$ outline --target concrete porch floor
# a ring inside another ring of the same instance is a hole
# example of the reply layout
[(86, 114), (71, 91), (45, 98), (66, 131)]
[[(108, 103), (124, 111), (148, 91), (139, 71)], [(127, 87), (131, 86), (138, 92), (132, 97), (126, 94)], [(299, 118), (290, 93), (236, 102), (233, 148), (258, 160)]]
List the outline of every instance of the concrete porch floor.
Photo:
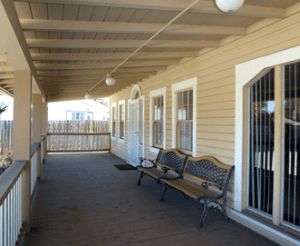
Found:
[(203, 206), (191, 199), (182, 199), (178, 191), (170, 191), (166, 194), (164, 203), (158, 202), (161, 186), (148, 177), (144, 177), (141, 186), (136, 186), (140, 171), (120, 171), (112, 165), (119, 164), (126, 164), (123, 160), (110, 153), (92, 154), (48, 155), (42, 171), (42, 181), (37, 187), (32, 208), (32, 225), (31, 232), (26, 235), (25, 246), (34, 246), (53, 245), (57, 246), (128, 245), (139, 245), (143, 246), (154, 245), (200, 245), (204, 246), (209, 245), (278, 245), (233, 221), (228, 224), (219, 213), (210, 210), (205, 220), (204, 228), (200, 229), (196, 228), (202, 212)]

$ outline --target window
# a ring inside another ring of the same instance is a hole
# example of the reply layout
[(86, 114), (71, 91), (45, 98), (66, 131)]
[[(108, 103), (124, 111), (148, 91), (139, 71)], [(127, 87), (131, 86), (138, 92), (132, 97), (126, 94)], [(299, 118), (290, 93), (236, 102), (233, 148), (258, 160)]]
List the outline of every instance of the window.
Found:
[(163, 96), (159, 96), (154, 98), (154, 117), (153, 132), (154, 146), (159, 147), (161, 148), (163, 144), (163, 116), (164, 112), (163, 107), (164, 103)]
[(82, 111), (83, 112), (73, 111), (66, 111), (66, 116), (67, 120), (85, 120), (85, 118), (86, 112)]
[[(248, 158), (249, 160), (247, 208), (265, 217), (273, 219), (274, 207), (273, 201), (275, 196), (281, 196), (281, 223), (288, 226), (300, 229), (300, 212), (299, 207), (300, 187), (299, 183), (300, 179), (299, 169), (300, 165), (300, 159), (298, 154), (300, 151), (300, 142), (299, 138), (300, 120), (300, 63), (295, 63), (281, 67), (277, 67), (277, 72), (283, 73), (283, 80), (281, 75), (275, 83), (274, 75), (275, 69), (271, 68), (270, 70), (248, 87), (249, 95), (249, 111), (248, 122), (249, 126), (248, 133)], [(282, 162), (278, 169), (274, 168), (275, 164), (274, 159), (275, 154), (275, 144), (282, 146), (281, 150)], [(274, 185), (274, 180), (277, 175), (282, 181), (282, 191), (281, 195), (276, 192)], [(278, 100), (275, 94), (275, 90), (279, 90), (283, 96), (283, 101)], [(274, 129), (282, 129), (282, 141), (278, 141), (277, 133), (281, 132)], [(275, 111), (275, 104), (280, 105), (282, 112)]]
[(165, 142), (166, 136), (166, 87), (164, 87), (150, 92), (150, 138), (149, 149), (151, 152), (158, 153), (160, 148), (166, 149), (166, 140)]
[(172, 147), (177, 148), (184, 151), (189, 153), (191, 152), (193, 156), (196, 156), (196, 125), (192, 122), (196, 122), (197, 118), (196, 114), (197, 110), (196, 97), (197, 99), (197, 78), (193, 78), (176, 84), (173, 84), (171, 88), (172, 90), (172, 120), (173, 124), (172, 133)]
[(177, 148), (184, 150), (191, 151), (192, 153), (193, 149), (193, 130), (192, 132), (193, 126), (193, 90), (191, 89), (192, 90), (188, 90), (182, 91), (177, 93), (177, 144)]
[(116, 106), (116, 102), (114, 103), (112, 103), (111, 106), (111, 134), (112, 138), (116, 139), (116, 128), (117, 114), (116, 110), (117, 110)]
[[(280, 225), (300, 231), (300, 211), (299, 207), (300, 187), (299, 182), (300, 178), (299, 171), (300, 161), (298, 152), (300, 151), (299, 139), (300, 115), (300, 74), (300, 62), (295, 62), (299, 57), (300, 47), (295, 47), (236, 65), (236, 83), (235, 146), (235, 185), (234, 192), (235, 200), (233, 214), (241, 218), (246, 216), (239, 213), (247, 208), (262, 217), (267, 218), (275, 225)], [(269, 234), (275, 235), (276, 231), (275, 227), (269, 229), (256, 220), (255, 225), (266, 228)]]
[(119, 140), (120, 142), (124, 142), (125, 136), (125, 100), (121, 100), (123, 101), (119, 101), (119, 131)]

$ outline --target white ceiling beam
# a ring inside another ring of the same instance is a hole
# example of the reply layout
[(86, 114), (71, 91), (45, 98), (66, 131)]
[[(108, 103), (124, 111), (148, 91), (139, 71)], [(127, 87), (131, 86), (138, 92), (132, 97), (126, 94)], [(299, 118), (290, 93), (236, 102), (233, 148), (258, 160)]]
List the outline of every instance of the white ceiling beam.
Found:
[[(137, 48), (146, 42), (146, 40), (72, 40), (50, 39), (26, 39), (29, 48)], [(161, 40), (152, 40), (144, 47), (151, 48), (190, 48), (213, 47), (218, 47), (220, 46), (218, 41), (209, 41), (205, 40), (195, 41), (190, 40), (186, 41)]]
[(9, 65), (0, 65), (0, 74), (9, 72), (13, 72), (13, 68)]
[[(165, 0), (152, 0), (150, 1), (138, 0), (79, 0), (34, 0), (34, 2), (39, 3), (71, 4), (76, 5), (108, 6), (111, 7), (135, 8), (159, 10), (172, 11), (181, 11), (191, 4), (195, 0), (171, 0), (173, 1)], [(285, 9), (279, 8), (260, 6), (248, 5), (244, 4), (239, 10), (225, 15), (240, 16), (246, 16), (268, 18), (285, 18), (286, 16)], [(211, 14), (224, 15), (226, 14), (217, 9), (213, 1), (200, 1), (187, 11), (189, 12)], [(32, 0), (17, 0), (24, 2), (32, 2)]]
[[(40, 77), (41, 84), (42, 83), (52, 82), (61, 81), (68, 81), (85, 80), (83, 81), (94, 79), (102, 79), (107, 74), (102, 74), (102, 76), (97, 75), (93, 75), (73, 76), (47, 77)], [(116, 74), (114, 72), (113, 77), (116, 79), (129, 79), (144, 78), (149, 76), (154, 73), (150, 73), (128, 74), (127, 75), (123, 74), (124, 75)]]
[[(109, 22), (91, 21), (79, 21), (57, 20), (28, 19), (20, 19), (21, 26), (24, 30), (43, 31), (71, 32), (94, 32), (117, 33), (144, 33), (149, 34), (157, 32), (165, 26), (165, 24), (134, 23)], [(189, 35), (246, 35), (247, 33), (246, 28), (240, 27), (214, 26), (185, 25), (184, 25), (169, 25), (162, 33), (166, 34)]]
[(15, 87), (12, 85), (3, 85), (2, 87), (5, 89), (11, 89)]
[[(42, 85), (43, 87), (48, 86), (55, 86), (53, 87), (60, 85), (74, 86), (77, 85), (93, 85), (97, 82), (102, 79), (101, 77), (99, 78), (90, 79), (82, 80), (71, 80), (67, 81), (63, 80), (59, 81), (48, 81), (41, 83), (44, 85)], [(134, 78), (117, 78), (115, 79), (119, 82), (123, 82), (135, 80), (140, 80), (145, 78), (141, 77), (136, 77)]]
[[(65, 70), (67, 71), (60, 70), (48, 71), (38, 70), (37, 72), (39, 76), (58, 76), (79, 75), (101, 75), (109, 73), (112, 69), (105, 68), (103, 69), (96, 69), (76, 70)], [(119, 67), (115, 74), (121, 73), (125, 74), (130, 73), (151, 72), (154, 72), (166, 70), (168, 66), (150, 66), (152, 67), (148, 67), (128, 68), (120, 68)]]
[[(33, 61), (70, 61), (75, 60), (73, 61), (86, 60), (112, 60), (125, 59), (132, 53), (122, 53), (31, 53)], [(131, 59), (149, 59), (170, 58), (197, 57), (197, 52), (145, 52), (141, 52), (135, 54)]]
[(14, 83), (14, 79), (2, 79), (4, 80), (0, 80), (0, 84), (13, 84)]
[(0, 73), (0, 79), (10, 79), (14, 78), (14, 74), (12, 73)]
[[(62, 63), (42, 64), (35, 64), (36, 69), (41, 70), (60, 70), (79, 69), (84, 69), (105, 68), (114, 68), (120, 64), (120, 62), (106, 62), (100, 63), (94, 62), (92, 63)], [(163, 65), (161, 66), (167, 65), (165, 66), (171, 65), (175, 65), (179, 63), (178, 60), (164, 60), (160, 61), (147, 61), (141, 62), (129, 61), (122, 65), (122, 67), (135, 67), (152, 66)]]

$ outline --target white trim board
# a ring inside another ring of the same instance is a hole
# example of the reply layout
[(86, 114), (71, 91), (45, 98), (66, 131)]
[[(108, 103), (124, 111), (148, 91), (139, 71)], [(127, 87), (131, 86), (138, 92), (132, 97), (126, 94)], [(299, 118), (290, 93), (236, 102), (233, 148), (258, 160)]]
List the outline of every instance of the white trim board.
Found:
[(125, 117), (124, 132), (124, 139), (121, 138), (120, 133), (120, 125), (121, 117), (119, 107), (122, 105), (124, 105), (124, 115), (126, 115), (126, 107), (125, 99), (118, 102), (118, 122), (117, 120), (118, 124), (118, 142), (125, 143), (126, 137), (126, 130), (125, 132), (126, 126), (126, 116)]
[(149, 146), (149, 150), (154, 153), (159, 153), (159, 149), (154, 147), (153, 146), (153, 124), (154, 120), (153, 115), (153, 97), (162, 96), (163, 96), (163, 111), (164, 109), (163, 116), (163, 132), (164, 130), (163, 139), (163, 149), (166, 149), (166, 94), (167, 88), (165, 87), (161, 88), (156, 90), (150, 91), (149, 95), (150, 97), (150, 126), (149, 124), (150, 129)]
[(243, 149), (243, 107), (243, 89), (245, 85), (249, 82), (257, 75), (262, 71), (267, 68), (286, 63), (293, 61), (296, 61), (300, 59), (300, 46), (291, 48), (266, 56), (265, 56), (252, 60), (236, 65), (235, 68), (236, 87), (235, 102), (235, 176), (234, 209), (240, 212), (242, 211), (243, 184), (243, 151), (248, 151)]
[(187, 89), (192, 87), (193, 91), (193, 123), (194, 121), (193, 128), (193, 157), (197, 157), (197, 124), (194, 123), (197, 122), (197, 87), (198, 79), (199, 78), (195, 77), (190, 79), (171, 85), (172, 95), (172, 148), (176, 148), (176, 138), (177, 140), (176, 133), (177, 129), (176, 122), (176, 93), (177, 91)]
[[(112, 108), (115, 107), (115, 111), (114, 111), (116, 118), (116, 124), (117, 122), (117, 102), (115, 102), (111, 104), (111, 139), (116, 141), (117, 139), (118, 138), (113, 136), (113, 121)], [(116, 128), (116, 135), (117, 137), (117, 125), (115, 126)]]

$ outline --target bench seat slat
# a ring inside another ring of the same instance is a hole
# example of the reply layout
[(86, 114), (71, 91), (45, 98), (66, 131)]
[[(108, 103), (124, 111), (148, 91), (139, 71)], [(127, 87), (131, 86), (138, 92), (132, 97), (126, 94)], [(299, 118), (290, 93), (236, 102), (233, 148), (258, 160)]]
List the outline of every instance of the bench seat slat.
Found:
[[(166, 180), (162, 179), (161, 181), (183, 192), (189, 196), (195, 199), (199, 197), (199, 196), (203, 196), (204, 187), (199, 186), (191, 183), (191, 182), (184, 180), (174, 180), (176, 181), (170, 180)], [(220, 195), (210, 190), (207, 190), (204, 194), (208, 197), (214, 198), (212, 197), (218, 197), (216, 196)]]
[[(139, 171), (143, 172), (156, 179), (159, 178), (163, 176), (163, 170), (155, 168), (152, 168), (148, 169), (150, 168), (137, 167)], [(166, 176), (167, 178), (171, 178), (175, 176), (170, 175), (172, 174), (167, 173)]]

